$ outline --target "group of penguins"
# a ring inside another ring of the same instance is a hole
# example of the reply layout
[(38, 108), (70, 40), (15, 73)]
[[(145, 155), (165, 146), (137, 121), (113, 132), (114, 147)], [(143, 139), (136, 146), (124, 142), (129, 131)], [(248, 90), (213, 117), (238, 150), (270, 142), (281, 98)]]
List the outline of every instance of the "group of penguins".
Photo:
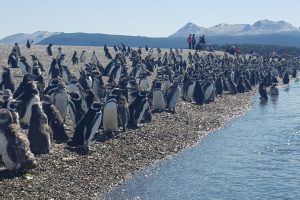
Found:
[[(84, 50), (78, 59), (77, 54), (73, 53), (72, 61), (77, 60), (74, 64), (84, 66), (77, 77), (73, 69), (65, 64), (66, 56), (59, 47), (57, 57), (53, 57), (47, 72), (43, 65), (35, 55), (31, 55), (31, 63), (23, 56), (15, 56), (13, 51), (8, 60), (9, 67), (3, 67), (0, 84), (0, 153), (1, 159), (6, 168), (10, 170), (26, 170), (36, 167), (35, 155), (50, 153), (52, 141), (65, 142), (71, 147), (83, 147), (88, 153), (93, 136), (102, 128), (104, 134), (111, 134), (129, 128), (138, 128), (141, 123), (151, 122), (153, 111), (162, 112), (166, 111), (175, 113), (177, 104), (181, 100), (199, 105), (207, 104), (213, 102), (225, 93), (233, 94), (249, 92), (257, 85), (262, 99), (268, 99), (268, 94), (275, 95), (279, 76), (283, 79), (283, 83), (288, 85), (290, 76), (296, 78), (300, 62), (299, 58), (289, 58), (253, 56), (238, 56), (218, 55), (211, 53), (204, 56), (196, 52), (189, 54), (187, 60), (183, 59), (183, 50), (171, 49), (163, 53), (161, 49), (146, 48), (133, 49), (122, 44), (122, 46), (114, 47), (115, 57), (113, 58), (109, 49), (104, 47), (105, 56), (109, 61), (108, 66), (103, 66), (94, 52), (89, 63), (85, 55), (83, 60)], [(22, 72), (23, 78), (19, 85), (15, 86), (10, 68), (16, 68)], [(66, 132), (65, 121), (70, 118), (75, 127), (71, 139)], [(51, 44), (46, 49), (48, 56), (52, 56)], [(29, 130), (26, 135), (20, 130)]]

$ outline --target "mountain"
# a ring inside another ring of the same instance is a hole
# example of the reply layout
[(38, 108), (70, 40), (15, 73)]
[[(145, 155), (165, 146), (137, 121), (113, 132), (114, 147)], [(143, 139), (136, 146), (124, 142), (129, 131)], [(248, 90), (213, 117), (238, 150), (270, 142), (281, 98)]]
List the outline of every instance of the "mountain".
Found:
[(192, 23), (188, 23), (173, 34), (168, 37), (172, 38), (177, 37), (183, 38), (187, 37), (189, 33), (194, 33), (198, 36), (203, 34), (213, 36), (232, 36), (249, 35), (272, 34), (291, 32), (296, 32), (300, 33), (299, 29), (291, 24), (284, 21), (271, 21), (266, 19), (255, 22), (253, 25), (247, 24), (232, 24), (234, 25), (226, 24), (221, 24), (208, 28), (201, 27), (196, 25)]
[[(115, 35), (100, 34), (78, 33), (64, 33), (56, 35), (46, 38), (37, 44), (43, 45), (47, 45), (51, 43), (55, 45), (85, 46), (104, 46), (105, 44), (109, 46), (120, 45), (122, 41), (126, 46), (137, 47), (144, 47), (148, 44), (148, 47), (173, 48), (186, 48), (187, 46), (185, 38), (176, 37), (162, 38), (155, 38), (135, 36)], [(230, 44), (253, 44), (274, 45), (289, 46), (296, 47), (300, 47), (300, 34), (297, 32), (282, 32), (284, 33), (268, 34), (244, 35), (217, 35), (213, 36), (209, 35), (206, 36), (206, 40), (207, 44), (217, 44), (221, 45)]]
[(29, 38), (30, 41), (34, 41), (34, 43), (37, 43), (46, 38), (55, 35), (62, 33), (60, 32), (54, 32), (40, 31), (36, 31), (38, 32), (30, 33), (20, 33), (8, 36), (0, 40), (0, 44), (15, 44), (13, 43), (25, 44)]

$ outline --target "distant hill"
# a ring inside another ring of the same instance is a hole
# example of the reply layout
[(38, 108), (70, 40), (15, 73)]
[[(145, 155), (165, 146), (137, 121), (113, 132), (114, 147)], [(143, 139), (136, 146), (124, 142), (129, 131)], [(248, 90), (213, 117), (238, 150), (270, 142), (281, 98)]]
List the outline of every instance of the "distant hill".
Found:
[(271, 21), (266, 19), (264, 20), (260, 20), (256, 22), (252, 25), (248, 24), (225, 24), (223, 23), (209, 28), (205, 28), (192, 23), (188, 23), (173, 34), (168, 37), (173, 38), (186, 38), (190, 33), (195, 34), (199, 36), (203, 34), (213, 36), (233, 36), (250, 35), (273, 34), (293, 32), (300, 34), (300, 30), (296, 27), (291, 24), (284, 21)]
[(55, 35), (62, 33), (60, 32), (54, 32), (40, 31), (36, 31), (38, 32), (30, 33), (19, 33), (12, 35), (6, 37), (0, 40), (0, 44), (15, 44), (13, 43), (25, 44), (29, 38), (30, 41), (34, 41), (34, 43), (37, 43), (46, 38)]
[[(122, 42), (127, 46), (136, 47), (145, 47), (146, 44), (149, 47), (172, 48), (186, 48), (186, 38), (155, 38), (135, 36), (113, 35), (99, 34), (77, 33), (64, 33), (56, 35), (46, 38), (37, 44), (46, 45), (50, 43), (57, 45), (63, 45), (86, 46), (104, 46), (105, 44), (109, 46), (118, 45)], [(227, 35), (215, 36), (207, 36), (206, 38), (207, 44), (217, 44), (221, 45), (228, 44), (253, 44), (274, 45), (300, 47), (300, 34), (297, 32), (284, 32), (286, 33), (271, 34), (249, 35), (225, 36)]]

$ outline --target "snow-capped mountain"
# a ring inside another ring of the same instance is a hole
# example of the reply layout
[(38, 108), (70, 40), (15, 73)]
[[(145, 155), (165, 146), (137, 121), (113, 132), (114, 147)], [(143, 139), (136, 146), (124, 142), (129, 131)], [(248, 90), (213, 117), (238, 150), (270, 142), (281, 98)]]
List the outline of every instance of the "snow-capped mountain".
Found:
[(30, 41), (34, 41), (34, 43), (37, 43), (46, 38), (55, 35), (62, 33), (60, 32), (54, 32), (40, 31), (36, 31), (38, 32), (30, 33), (19, 33), (12, 35), (6, 37), (0, 40), (0, 44), (15, 44), (13, 43), (25, 44), (29, 38)]
[(228, 36), (233, 35), (231, 36), (244, 35), (248, 35), (271, 34), (277, 33), (294, 32), (298, 32), (300, 33), (299, 29), (291, 24), (284, 21), (272, 21), (265, 19), (266, 20), (261, 20), (256, 22), (252, 25), (248, 24), (232, 24), (234, 25), (226, 24), (221, 24), (208, 28), (201, 27), (196, 25), (192, 23), (187, 23), (184, 27), (180, 28), (177, 32), (169, 36), (170, 37), (187, 37), (188, 34), (192, 33), (197, 35), (201, 35), (203, 34), (213, 36), (219, 36), (224, 35)]

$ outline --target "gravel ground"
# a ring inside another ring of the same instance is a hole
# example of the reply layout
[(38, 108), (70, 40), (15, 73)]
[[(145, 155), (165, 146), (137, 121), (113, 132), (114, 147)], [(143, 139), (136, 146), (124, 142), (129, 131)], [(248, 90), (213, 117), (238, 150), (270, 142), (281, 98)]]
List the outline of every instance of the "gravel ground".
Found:
[[(144, 124), (139, 128), (135, 130), (131, 129), (113, 138), (109, 138), (105, 136), (101, 132), (97, 134), (91, 146), (93, 151), (87, 155), (69, 148), (64, 143), (60, 144), (54, 143), (49, 155), (36, 156), (38, 167), (27, 174), (22, 173), (14, 174), (6, 170), (0, 166), (0, 199), (97, 199), (102, 194), (109, 191), (117, 185), (128, 178), (134, 172), (159, 160), (167, 158), (200, 141), (208, 133), (212, 131), (223, 127), (224, 124), (234, 117), (242, 115), (253, 106), (253, 102), (250, 97), (256, 93), (254, 92), (236, 95), (224, 95), (213, 103), (202, 106), (199, 106), (184, 102), (179, 102), (176, 114), (171, 114), (166, 112), (154, 114), (152, 123)], [(79, 55), (83, 49), (87, 50), (89, 59), (93, 49), (96, 50), (98, 57), (105, 66), (109, 62), (104, 58), (99, 56), (99, 54), (104, 55), (103, 48), (89, 47), (62, 47), (66, 55), (66, 63), (69, 65), (72, 72), (77, 74), (80, 67), (70, 65), (70, 57), (75, 49)], [(35, 54), (44, 65), (47, 70), (50, 63), (51, 57), (46, 56), (45, 46), (33, 46), (32, 50), (27, 50), (22, 47), (22, 53), (29, 59), (29, 54)], [(1, 45), (0, 48), (0, 65), (6, 65), (8, 55), (11, 50), (12, 46)], [(13, 69), (12, 72), (16, 84), (22, 79), (19, 69)], [(67, 120), (66, 128), (71, 137), (74, 128), (71, 122)], [(26, 133), (28, 130), (21, 130)], [(57, 49), (54, 45), (53, 50)]]

